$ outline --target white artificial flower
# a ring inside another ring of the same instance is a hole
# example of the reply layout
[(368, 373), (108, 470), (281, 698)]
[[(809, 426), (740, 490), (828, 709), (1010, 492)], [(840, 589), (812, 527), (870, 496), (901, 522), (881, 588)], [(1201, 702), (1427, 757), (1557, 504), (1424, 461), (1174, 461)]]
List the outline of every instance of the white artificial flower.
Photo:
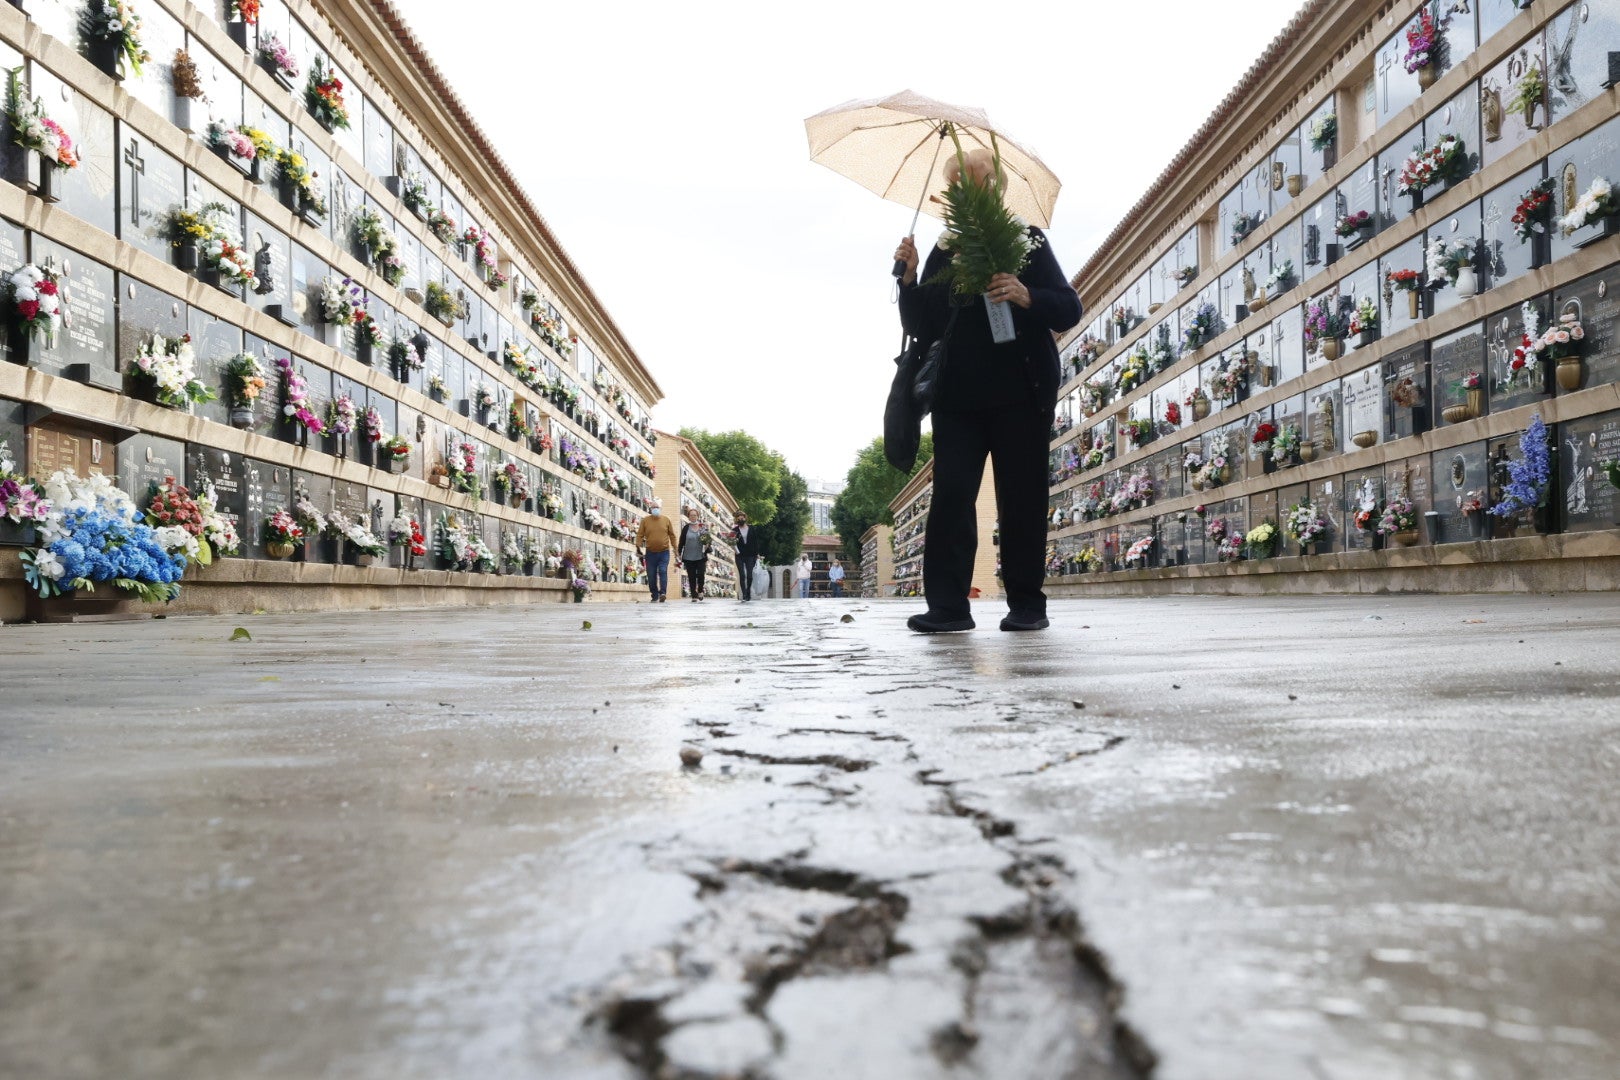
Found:
[(34, 567), (41, 577), (53, 581), (59, 581), (64, 573), (64, 567), (53, 553), (42, 547), (35, 552)]

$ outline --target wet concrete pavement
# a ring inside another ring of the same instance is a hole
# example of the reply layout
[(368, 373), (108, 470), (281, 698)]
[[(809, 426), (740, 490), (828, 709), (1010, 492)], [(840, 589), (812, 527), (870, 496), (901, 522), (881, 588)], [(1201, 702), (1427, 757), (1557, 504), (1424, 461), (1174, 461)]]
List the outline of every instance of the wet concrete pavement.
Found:
[[(103, 627), (6, 627), (0, 751), (0, 1075), (24, 1077), (495, 1077), (1056, 1078), (1612, 1078), (1620, 1073), (1620, 600), (1585, 596), (1060, 601), (1047, 634), (908, 635), (900, 602), (719, 603), (169, 620)], [(703, 750), (700, 768), (681, 768), (681, 746)]]

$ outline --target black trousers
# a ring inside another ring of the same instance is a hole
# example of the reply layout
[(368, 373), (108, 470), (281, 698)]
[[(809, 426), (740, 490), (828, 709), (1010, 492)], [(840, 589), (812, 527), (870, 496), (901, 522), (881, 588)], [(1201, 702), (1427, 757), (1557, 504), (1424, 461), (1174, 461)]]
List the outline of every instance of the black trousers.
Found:
[(688, 579), (690, 595), (694, 597), (702, 596), (704, 588), (704, 577), (706, 566), (706, 558), (697, 560), (683, 560)]
[(1047, 599), (1044, 594), (1048, 451), (1054, 409), (1023, 403), (1006, 407), (974, 411), (936, 410), (933, 415), (934, 451), (933, 494), (926, 527), (924, 553), (924, 589), (929, 610), (947, 618), (961, 618), (970, 615), (969, 593), (978, 541), (975, 508), (987, 455), (991, 462), (998, 507), (1002, 579), (1011, 613), (1045, 617)]
[(738, 573), (741, 596), (742, 600), (752, 600), (753, 572), (758, 559), (757, 555), (745, 557), (740, 555), (735, 558)]

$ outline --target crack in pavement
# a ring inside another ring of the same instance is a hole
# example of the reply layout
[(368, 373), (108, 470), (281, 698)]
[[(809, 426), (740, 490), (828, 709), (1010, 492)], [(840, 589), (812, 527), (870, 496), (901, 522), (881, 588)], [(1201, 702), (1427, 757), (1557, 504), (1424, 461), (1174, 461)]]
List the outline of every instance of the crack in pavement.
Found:
[(775, 755), (724, 747), (710, 747), (715, 753), (765, 764), (787, 766), (820, 766), (840, 769), (846, 772), (858, 772), (867, 770), (874, 765), (873, 761), (852, 758), (839, 754), (804, 756)]

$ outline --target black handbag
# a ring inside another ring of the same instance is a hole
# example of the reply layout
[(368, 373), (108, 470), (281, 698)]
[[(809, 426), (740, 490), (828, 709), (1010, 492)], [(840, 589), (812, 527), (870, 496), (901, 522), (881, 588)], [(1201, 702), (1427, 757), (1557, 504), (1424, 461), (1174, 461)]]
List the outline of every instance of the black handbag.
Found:
[(897, 368), (886, 402), (884, 416), (884, 454), (889, 464), (899, 471), (909, 473), (913, 467), (920, 445), (922, 418), (932, 411), (944, 362), (946, 347), (958, 310), (954, 306), (943, 335), (937, 340), (926, 345), (919, 339), (904, 335), (902, 352), (895, 358)]

